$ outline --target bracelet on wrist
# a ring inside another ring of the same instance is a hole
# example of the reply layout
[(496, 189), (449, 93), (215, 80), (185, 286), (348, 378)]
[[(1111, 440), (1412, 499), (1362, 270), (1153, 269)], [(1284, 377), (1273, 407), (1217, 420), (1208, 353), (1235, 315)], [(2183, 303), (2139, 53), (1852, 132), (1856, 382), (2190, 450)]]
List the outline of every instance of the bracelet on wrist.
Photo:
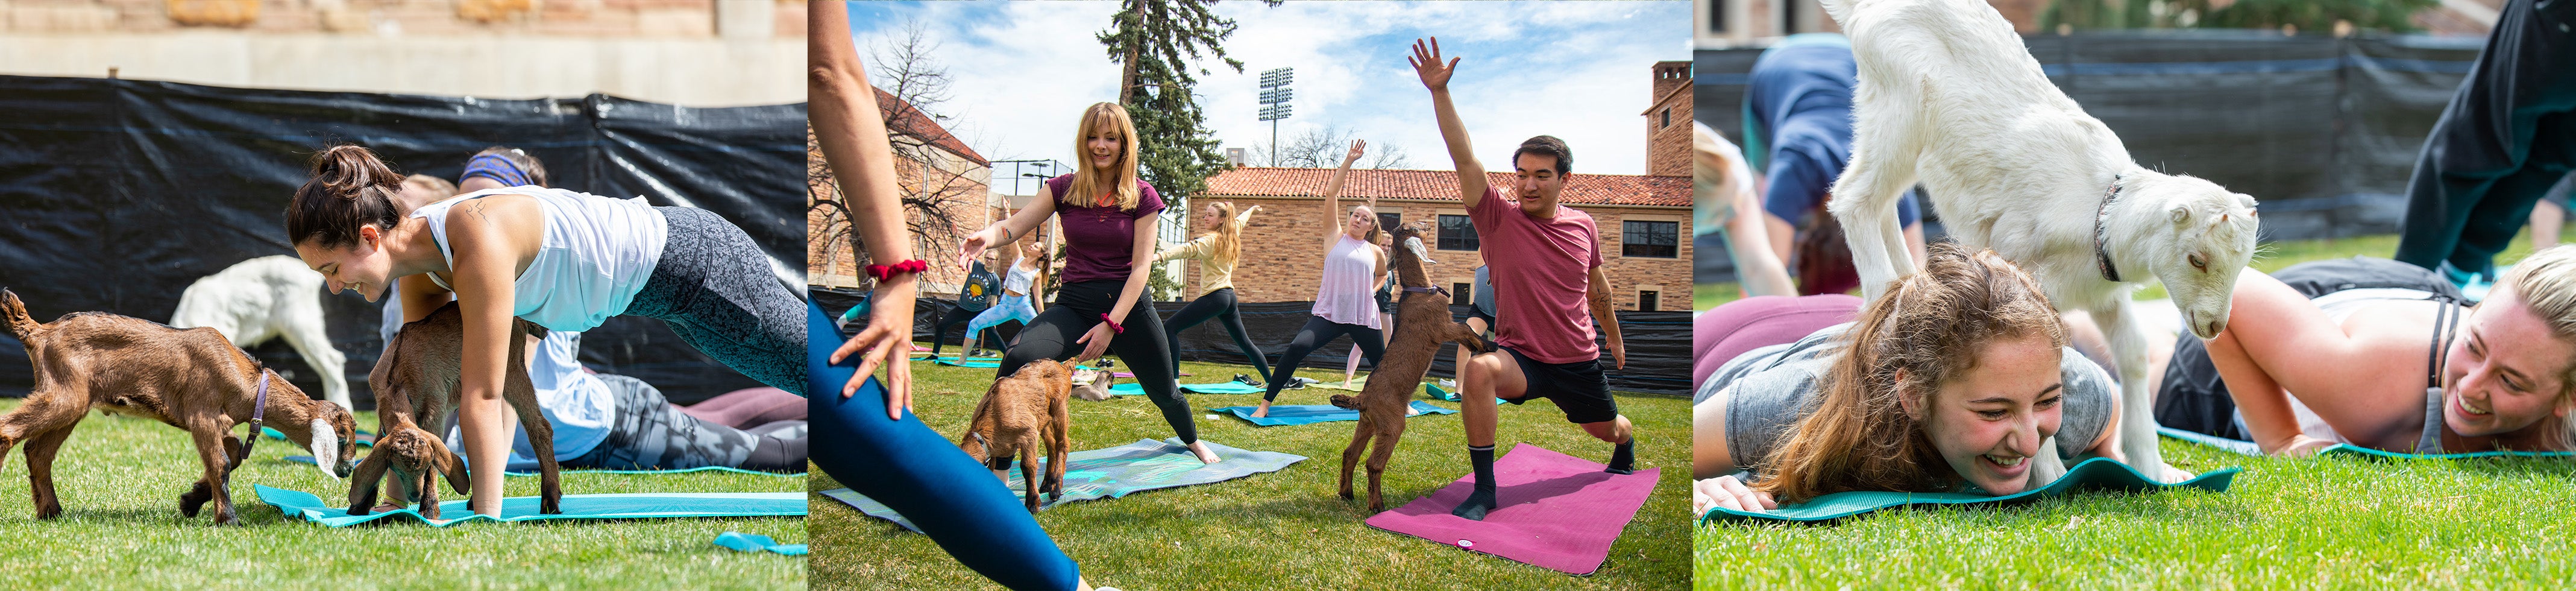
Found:
[(870, 265), (865, 269), (868, 275), (881, 282), (890, 280), (900, 274), (918, 274), (927, 271), (927, 261), (916, 259), (902, 261), (891, 265)]
[(1113, 334), (1123, 334), (1123, 325), (1113, 320), (1110, 315), (1106, 313), (1102, 313), (1099, 318), (1106, 324), (1113, 329)]

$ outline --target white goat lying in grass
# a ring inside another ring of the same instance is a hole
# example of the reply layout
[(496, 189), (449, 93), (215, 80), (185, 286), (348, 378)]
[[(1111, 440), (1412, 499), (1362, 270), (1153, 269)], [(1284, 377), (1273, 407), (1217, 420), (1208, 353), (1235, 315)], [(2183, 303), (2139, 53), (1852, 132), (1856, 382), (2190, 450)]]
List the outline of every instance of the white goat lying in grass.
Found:
[(318, 374), (326, 400), (353, 411), (343, 370), (345, 356), (333, 346), (326, 332), (320, 299), (323, 294), (322, 276), (308, 268), (297, 257), (280, 255), (248, 259), (197, 281), (185, 290), (169, 325), (175, 328), (213, 327), (245, 351), (259, 343), (282, 337)]
[[(2255, 252), (2257, 224), (2254, 199), (2194, 177), (2164, 174), (2137, 166), (2114, 133), (2050, 83), (2006, 20), (1983, 0), (1825, 0), (1825, 8), (1850, 36), (1858, 67), (1852, 159), (1834, 186), (1830, 211), (1843, 226), (1867, 298), (1878, 298), (1892, 279), (1917, 271), (1901, 249), (1896, 211), (1898, 194), (1919, 181), (1927, 190), (1951, 237), (1966, 245), (1992, 249), (2034, 275), (2060, 310), (2087, 310), (2108, 336), (2123, 392), (2118, 448), (2130, 464), (2170, 482), (2185, 475), (2162, 464), (2146, 377), (2147, 344), (2130, 311), (2130, 293), (2152, 275), (2164, 283), (2189, 332), (2206, 340), (2225, 329), (2236, 277)], [(2054, 454), (2041, 453), (2034, 486), (2064, 472)]]

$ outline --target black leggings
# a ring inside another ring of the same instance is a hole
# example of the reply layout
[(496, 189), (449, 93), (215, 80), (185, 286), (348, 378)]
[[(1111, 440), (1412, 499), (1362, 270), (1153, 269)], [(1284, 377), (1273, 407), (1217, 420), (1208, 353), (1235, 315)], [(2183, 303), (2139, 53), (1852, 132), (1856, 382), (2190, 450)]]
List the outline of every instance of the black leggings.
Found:
[(1271, 372), (1264, 354), (1248, 337), (1248, 332), (1242, 323), (1235, 291), (1230, 287), (1216, 290), (1203, 295), (1184, 306), (1165, 324), (1166, 339), (1173, 353), (1171, 360), (1176, 372), (1178, 365), (1178, 334), (1182, 331), (1212, 319), (1221, 319), (1224, 327), (1230, 334), (1238, 348), (1256, 369), (1256, 375), (1267, 377)]
[[(968, 323), (976, 316), (980, 314), (982, 310), (967, 310), (961, 307), (953, 307), (941, 316), (934, 325), (933, 340), (933, 353), (934, 357), (938, 356), (941, 349), (944, 345), (944, 335), (947, 328), (960, 323)], [(961, 357), (972, 355), (971, 351), (961, 352)]]
[(1274, 375), (1269, 378), (1265, 401), (1274, 400), (1303, 358), (1318, 347), (1344, 335), (1348, 334), (1374, 369), (1384, 349), (1384, 338), (1382, 330), (1358, 325), (1337, 323), (1318, 316), (1309, 319), (1285, 351)]
[[(1057, 300), (1021, 331), (1016, 344), (1011, 345), (997, 368), (996, 379), (1014, 374), (1023, 365), (1040, 359), (1069, 360), (1082, 351), (1077, 339), (1094, 328), (1113, 307), (1125, 283), (1121, 280), (1100, 280), (1066, 284), (1057, 293)], [(1124, 329), (1112, 338), (1108, 350), (1120, 357), (1184, 444), (1197, 442), (1193, 413), (1177, 386), (1177, 375), (1171, 363), (1170, 345), (1151, 301), (1140, 297), (1122, 324)]]

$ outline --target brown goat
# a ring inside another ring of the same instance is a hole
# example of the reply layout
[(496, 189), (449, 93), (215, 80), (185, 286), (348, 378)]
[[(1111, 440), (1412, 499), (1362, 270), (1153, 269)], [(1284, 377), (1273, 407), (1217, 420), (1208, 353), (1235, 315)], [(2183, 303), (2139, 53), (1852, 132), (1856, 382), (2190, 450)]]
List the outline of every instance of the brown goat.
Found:
[(1353, 500), (1353, 478), (1356, 465), (1374, 437), (1375, 448), (1366, 461), (1369, 480), (1368, 509), (1372, 514), (1385, 509), (1380, 492), (1381, 478), (1406, 426), (1412, 398), (1442, 344), (1454, 342), (1482, 353), (1492, 349), (1473, 329), (1452, 320), (1449, 295), (1431, 286), (1423, 267), (1427, 259), (1420, 237), (1427, 227), (1419, 222), (1390, 230), (1395, 247), (1391, 266), (1403, 291), (1397, 305), (1395, 329), (1359, 397), (1333, 395), (1332, 405), (1361, 411), (1353, 439), (1344, 452), (1341, 466), (1340, 497)]
[[(379, 485), (390, 470), (396, 499), (409, 500), (416, 491), (421, 516), (437, 520), (440, 516), (435, 483), (441, 474), (458, 494), (470, 493), (465, 466), (443, 442), (446, 416), (457, 408), (462, 392), (463, 317), (457, 303), (449, 302), (420, 320), (404, 324), (370, 374), (369, 385), (375, 397), (381, 431), (373, 453), (357, 466), (349, 496), (349, 515), (369, 515), (377, 501)], [(547, 330), (524, 320), (513, 319), (501, 396), (515, 411), (538, 460), (541, 474), (541, 514), (560, 514), (560, 467), (554, 455), (551, 425), (540, 412), (524, 359), (529, 340), (544, 336)]]
[(314, 399), (261, 366), (214, 328), (175, 329), (148, 320), (95, 312), (72, 313), (45, 325), (32, 320), (16, 294), (0, 288), (0, 331), (22, 340), (34, 369), (34, 386), (23, 404), (0, 416), (0, 455), (24, 441), (36, 517), (49, 520), (62, 513), (50, 470), (63, 442), (90, 408), (152, 419), (191, 432), (205, 472), (180, 501), (181, 514), (193, 518), (208, 500), (215, 504), (214, 522), (219, 525), (239, 523), (228, 492), (229, 475), (249, 454), (246, 444), (228, 431), (253, 417), (262, 380), (268, 388), (262, 420), (317, 456), (317, 466), (333, 478), (348, 476), (355, 451), (354, 419), (344, 407)]
[[(961, 449), (997, 472), (1008, 469), (1016, 455), (1023, 472), (1026, 507), (1033, 513), (1038, 510), (1040, 492), (1051, 493), (1050, 499), (1060, 497), (1068, 447), (1068, 399), (1072, 389), (1070, 367), (1052, 360), (1038, 360), (1023, 366), (1009, 376), (996, 381), (977, 406), (970, 420), (969, 431), (961, 440)], [(1049, 454), (1043, 486), (1037, 479), (1036, 453), (1042, 442)], [(1109, 377), (1104, 369), (1102, 381)]]

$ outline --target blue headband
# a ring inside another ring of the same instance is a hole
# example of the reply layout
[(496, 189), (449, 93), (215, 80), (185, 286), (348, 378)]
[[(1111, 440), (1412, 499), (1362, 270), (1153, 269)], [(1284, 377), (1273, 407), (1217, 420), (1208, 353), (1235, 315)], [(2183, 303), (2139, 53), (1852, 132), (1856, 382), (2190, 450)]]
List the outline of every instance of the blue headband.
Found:
[(520, 186), (533, 184), (523, 170), (510, 160), (496, 154), (482, 154), (471, 159), (459, 179), (460, 184), (466, 180), (480, 176), (495, 180), (506, 186)]

